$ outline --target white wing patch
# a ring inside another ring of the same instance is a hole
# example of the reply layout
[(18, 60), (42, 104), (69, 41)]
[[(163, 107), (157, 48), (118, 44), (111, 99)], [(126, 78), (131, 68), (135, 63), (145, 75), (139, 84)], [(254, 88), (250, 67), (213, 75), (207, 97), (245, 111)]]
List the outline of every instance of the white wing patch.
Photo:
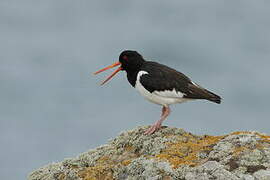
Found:
[(183, 98), (185, 94), (186, 95), (185, 93), (180, 93), (182, 92), (177, 91), (174, 89), (172, 90), (158, 91), (154, 91), (153, 93), (157, 95), (169, 98)]

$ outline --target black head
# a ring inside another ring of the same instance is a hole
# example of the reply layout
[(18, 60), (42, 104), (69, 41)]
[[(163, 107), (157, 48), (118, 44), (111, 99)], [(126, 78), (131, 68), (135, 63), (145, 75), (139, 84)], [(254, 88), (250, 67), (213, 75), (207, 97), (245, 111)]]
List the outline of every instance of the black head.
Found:
[(142, 65), (145, 61), (143, 58), (138, 52), (130, 50), (126, 50), (122, 52), (119, 57), (119, 61), (121, 64), (122, 69), (127, 71), (128, 70), (139, 70)]
[(120, 71), (123, 70), (127, 71), (127, 73), (134, 73), (138, 72), (145, 61), (141, 55), (137, 52), (136, 51), (126, 50), (121, 53), (119, 57), (119, 62), (117, 62), (96, 72), (93, 74), (97, 74), (107, 70), (115, 67), (121, 65), (118, 69), (117, 69), (105, 80), (101, 83), (101, 85), (105, 84), (108, 81)]

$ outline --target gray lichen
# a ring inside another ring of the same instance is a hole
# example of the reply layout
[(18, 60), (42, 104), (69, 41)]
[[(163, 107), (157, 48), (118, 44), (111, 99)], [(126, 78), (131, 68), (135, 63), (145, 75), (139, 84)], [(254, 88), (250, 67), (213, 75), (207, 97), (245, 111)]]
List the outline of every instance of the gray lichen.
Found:
[(45, 167), (43, 167), (31, 173), (27, 179), (31, 180), (77, 180), (82, 179), (86, 180), (97, 179), (115, 179), (124, 180), (151, 179), (155, 180), (163, 179), (167, 180), (174, 179), (191, 180), (195, 179), (202, 180), (214, 179), (225, 180), (266, 180), (270, 179), (270, 136), (255, 132), (237, 132), (222, 136), (196, 136), (181, 129), (164, 127), (156, 133), (147, 137), (143, 133), (147, 127), (139, 127), (132, 130), (123, 132), (117, 137), (111, 140), (107, 144), (73, 158), (67, 159), (59, 163), (53, 163)]

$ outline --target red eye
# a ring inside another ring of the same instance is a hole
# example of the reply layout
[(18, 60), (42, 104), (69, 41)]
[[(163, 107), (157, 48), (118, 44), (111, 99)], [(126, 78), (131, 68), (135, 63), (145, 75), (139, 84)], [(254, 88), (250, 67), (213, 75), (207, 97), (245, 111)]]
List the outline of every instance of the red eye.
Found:
[(128, 58), (125, 54), (123, 57), (124, 60), (127, 60)]

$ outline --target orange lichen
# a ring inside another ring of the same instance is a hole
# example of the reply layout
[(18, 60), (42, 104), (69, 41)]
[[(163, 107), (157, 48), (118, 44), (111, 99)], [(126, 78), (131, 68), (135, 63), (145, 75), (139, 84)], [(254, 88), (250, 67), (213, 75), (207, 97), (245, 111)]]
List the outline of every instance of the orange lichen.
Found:
[(263, 139), (270, 141), (270, 136), (260, 134), (256, 134), (258, 135)]
[(131, 159), (127, 159), (129, 160), (125, 160), (121, 162), (122, 165), (127, 166), (131, 163)]
[(99, 158), (97, 162), (100, 163), (111, 161), (109, 157), (107, 156), (103, 156)]
[(183, 142), (184, 141), (180, 141), (176, 143), (172, 143), (168, 144), (167, 148), (159, 154), (155, 156), (157, 158), (169, 161), (173, 168), (177, 168), (181, 165), (186, 165), (195, 166), (201, 162), (203, 160), (198, 158), (198, 153), (203, 152), (207, 152), (211, 151), (214, 144), (215, 144), (225, 136), (209, 136), (199, 137), (193, 136), (189, 134), (184, 134), (183, 136), (187, 137), (187, 140)]
[(243, 152), (249, 149), (247, 148), (249, 147), (241, 146), (240, 147), (236, 147), (233, 152), (232, 154), (233, 156), (237, 156), (241, 154)]
[(172, 180), (172, 177), (169, 176), (165, 176), (161, 179), (164, 180)]
[(66, 177), (64, 173), (62, 173), (58, 175), (57, 178), (59, 180), (64, 180)]
[(270, 143), (270, 136), (258, 133), (254, 133), (257, 135), (262, 139), (261, 141), (263, 142)]
[(109, 156), (101, 156), (97, 161), (96, 165), (92, 167), (88, 167), (83, 169), (78, 172), (80, 178), (81, 178), (84, 180), (97, 180), (102, 179), (106, 180), (113, 179), (111, 168), (115, 165), (114, 163)]
[(84, 180), (99, 180), (101, 179), (106, 180), (110, 180), (114, 179), (111, 170), (112, 166), (108, 165), (97, 165), (93, 167), (88, 167), (78, 172), (79, 177), (83, 179)]
[(79, 177), (80, 177), (84, 180), (97, 180), (102, 179), (106, 180), (113, 179), (112, 172), (113, 168), (117, 167), (118, 166), (126, 166), (130, 164), (132, 160), (139, 156), (138, 154), (133, 153), (134, 148), (131, 146), (126, 146), (124, 149), (126, 150), (120, 155), (119, 156), (115, 154), (111, 156), (103, 156), (98, 159), (95, 166), (91, 167), (84, 168), (83, 170), (79, 171)]
[(247, 131), (238, 131), (231, 133), (231, 135), (235, 135), (246, 134), (251, 134), (251, 132)]
[(125, 146), (124, 149), (126, 151), (134, 151), (134, 147), (130, 146)]

